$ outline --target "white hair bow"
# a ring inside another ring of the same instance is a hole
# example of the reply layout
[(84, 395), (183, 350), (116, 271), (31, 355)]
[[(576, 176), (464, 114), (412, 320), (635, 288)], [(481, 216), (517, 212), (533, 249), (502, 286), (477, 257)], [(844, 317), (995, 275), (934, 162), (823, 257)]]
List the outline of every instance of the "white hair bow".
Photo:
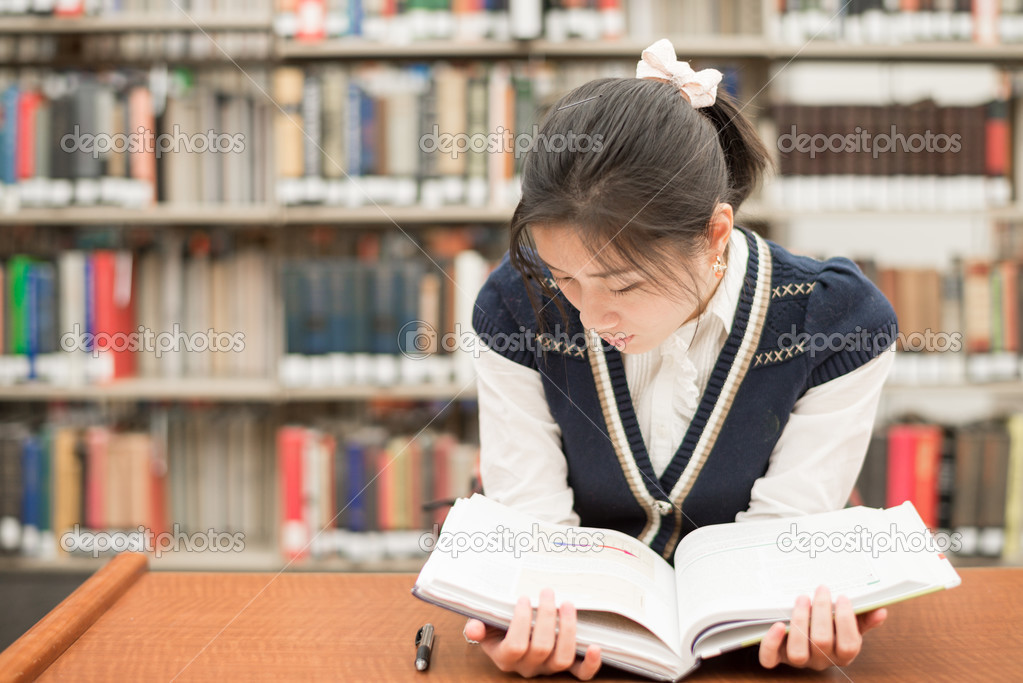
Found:
[(712, 105), (716, 100), (717, 87), (723, 76), (721, 72), (711, 68), (695, 72), (687, 62), (681, 62), (677, 60), (674, 48), (668, 39), (661, 39), (642, 51), (642, 59), (637, 63), (636, 77), (666, 80), (678, 89), (690, 102), (694, 109)]

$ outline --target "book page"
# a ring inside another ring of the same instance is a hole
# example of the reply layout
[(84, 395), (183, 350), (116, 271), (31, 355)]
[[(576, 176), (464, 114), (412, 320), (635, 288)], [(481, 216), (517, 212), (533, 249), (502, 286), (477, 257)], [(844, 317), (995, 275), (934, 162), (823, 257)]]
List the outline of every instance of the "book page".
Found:
[(888, 511), (866, 508), (854, 508), (805, 517), (711, 526), (690, 533), (676, 551), (675, 570), (679, 599), (679, 629), (686, 644), (708, 627), (718, 622), (763, 619), (768, 623), (787, 620), (798, 595), (812, 595), (818, 585), (827, 585), (833, 596), (848, 595), (855, 608), (883, 600), (892, 600), (936, 584), (958, 583), (947, 562), (923, 542), (929, 535), (912, 506), (899, 506)]
[(546, 587), (554, 590), (556, 602), (570, 601), (578, 610), (597, 610), (617, 613), (645, 627), (674, 652), (678, 649), (679, 639), (674, 577), (670, 565), (637, 539), (614, 531), (542, 523), (479, 495), (459, 500), (449, 514), (420, 583), (427, 579), (433, 584), (446, 586), (448, 594), (470, 593), (494, 605), (506, 606), (509, 617), (519, 596), (528, 595), (534, 607), (538, 605), (540, 591)]

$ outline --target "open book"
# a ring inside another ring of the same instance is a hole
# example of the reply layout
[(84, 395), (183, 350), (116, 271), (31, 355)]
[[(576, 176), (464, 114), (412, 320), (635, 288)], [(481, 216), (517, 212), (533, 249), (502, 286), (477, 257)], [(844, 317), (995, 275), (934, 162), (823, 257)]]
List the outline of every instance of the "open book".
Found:
[(695, 669), (701, 659), (759, 642), (773, 623), (788, 620), (798, 595), (812, 595), (818, 585), (828, 585), (833, 598), (846, 594), (857, 613), (960, 584), (960, 579), (910, 502), (886, 510), (860, 507), (801, 517), (706, 526), (687, 534), (675, 552), (673, 567), (639, 540), (612, 530), (549, 524), (477, 494), (456, 502), (412, 591), (420, 599), (502, 628), (508, 628), (518, 596), (527, 595), (536, 609), (542, 588), (553, 588), (556, 602), (571, 601), (578, 610), (577, 647), (581, 654), (591, 642), (600, 646), (604, 663), (660, 680), (678, 680)]

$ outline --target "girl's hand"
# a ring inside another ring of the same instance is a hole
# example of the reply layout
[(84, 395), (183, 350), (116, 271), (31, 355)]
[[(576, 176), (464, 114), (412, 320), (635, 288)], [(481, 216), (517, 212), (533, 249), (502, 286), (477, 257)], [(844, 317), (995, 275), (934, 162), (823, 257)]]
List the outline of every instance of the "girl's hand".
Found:
[(528, 597), (519, 598), (507, 632), (492, 628), (475, 619), (469, 619), (463, 632), (467, 640), (479, 642), (482, 649), (503, 672), (516, 672), (527, 678), (559, 672), (567, 670), (581, 680), (590, 680), (597, 672), (601, 664), (599, 647), (590, 645), (583, 659), (576, 659), (576, 610), (569, 602), (562, 603), (560, 609), (555, 607), (553, 590), (547, 589), (541, 591), (535, 626), (532, 625), (532, 610)]
[(832, 665), (843, 666), (850, 664), (859, 653), (862, 645), (862, 635), (884, 623), (888, 611), (883, 608), (855, 615), (848, 597), (842, 596), (837, 599), (833, 618), (830, 593), (826, 586), (819, 586), (815, 594), (812, 605), (808, 597), (800, 596), (797, 600), (791, 619), (791, 630), (786, 634), (785, 623), (774, 623), (760, 644), (759, 657), (760, 663), (767, 668), (773, 668), (781, 663), (818, 670), (822, 670)]

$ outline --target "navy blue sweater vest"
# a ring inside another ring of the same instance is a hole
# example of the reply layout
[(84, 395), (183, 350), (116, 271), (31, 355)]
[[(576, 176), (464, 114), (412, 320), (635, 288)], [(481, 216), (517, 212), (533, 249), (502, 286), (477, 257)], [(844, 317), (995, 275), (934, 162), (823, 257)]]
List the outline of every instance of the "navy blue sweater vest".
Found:
[(612, 346), (582, 329), (577, 310), (558, 292), (569, 319), (541, 336), (526, 290), (527, 284), (505, 256), (478, 294), (473, 317), (474, 329), (493, 351), (540, 372), (548, 407), (560, 427), (575, 509), (583, 526), (618, 529), (641, 540), (670, 561), (680, 539), (699, 526), (733, 521), (737, 513), (748, 509), (753, 482), (765, 474), (773, 449), (797, 400), (810, 388), (854, 370), (889, 348), (897, 333), (895, 313), (883, 295), (849, 259), (835, 258), (823, 262), (793, 254), (743, 229), (749, 245), (748, 265), (730, 333), (718, 358), (696, 412), (677, 452), (661, 476), (656, 476), (644, 444), (630, 396), (621, 354)]

